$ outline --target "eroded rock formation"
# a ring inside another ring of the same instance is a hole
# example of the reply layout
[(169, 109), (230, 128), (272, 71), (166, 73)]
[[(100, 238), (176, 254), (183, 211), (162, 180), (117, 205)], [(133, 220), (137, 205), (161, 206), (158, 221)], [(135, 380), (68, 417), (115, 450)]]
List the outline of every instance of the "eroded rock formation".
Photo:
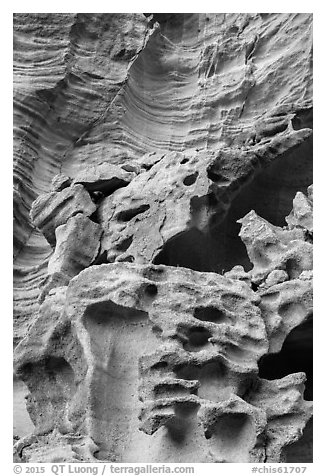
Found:
[(311, 14), (16, 14), (14, 19), (15, 59), (15, 246), (15, 374), (28, 387), (27, 408), (35, 430), (20, 436), (15, 445), (15, 457), (22, 461), (215, 462), (311, 461), (312, 383), (312, 121), (312, 75)]

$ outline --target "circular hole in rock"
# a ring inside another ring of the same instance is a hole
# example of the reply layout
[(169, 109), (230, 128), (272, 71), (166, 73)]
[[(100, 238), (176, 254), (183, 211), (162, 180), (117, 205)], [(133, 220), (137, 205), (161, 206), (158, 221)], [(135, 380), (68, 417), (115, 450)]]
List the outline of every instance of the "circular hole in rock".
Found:
[(225, 322), (229, 320), (228, 319), (226, 315), (221, 311), (217, 308), (213, 307), (199, 307), (201, 308), (196, 308), (194, 312), (194, 317), (202, 321), (207, 321), (215, 323)]
[(196, 347), (201, 347), (207, 344), (208, 340), (211, 336), (211, 333), (205, 328), (201, 326), (197, 326), (199, 327), (193, 327), (189, 330), (188, 339), (190, 345)]
[(184, 178), (183, 182), (185, 186), (190, 186), (196, 182), (198, 176), (198, 172), (195, 172), (195, 173), (188, 176)]
[(151, 297), (153, 297), (157, 295), (158, 290), (156, 285), (154, 284), (150, 284), (146, 286), (145, 290), (145, 294)]
[(132, 236), (123, 240), (116, 245), (116, 249), (119, 251), (124, 252), (130, 247), (133, 240), (133, 238)]
[(152, 365), (151, 369), (154, 370), (166, 369), (168, 367), (168, 363), (164, 361), (160, 361), (162, 362), (158, 362), (153, 365)]

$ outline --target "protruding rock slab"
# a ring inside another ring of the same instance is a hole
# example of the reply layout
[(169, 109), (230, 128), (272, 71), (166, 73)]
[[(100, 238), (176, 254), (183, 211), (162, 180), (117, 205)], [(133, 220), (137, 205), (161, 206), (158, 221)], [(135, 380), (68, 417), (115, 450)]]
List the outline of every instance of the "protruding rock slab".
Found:
[(306, 241), (304, 232), (301, 228), (287, 229), (274, 226), (260, 217), (253, 211), (252, 211), (239, 221), (242, 225), (240, 236), (246, 246), (249, 257), (254, 266), (251, 272), (252, 280), (256, 283), (261, 283), (273, 270), (281, 270), (285, 271), (290, 279), (295, 279), (299, 277), (302, 272), (311, 270), (313, 263), (313, 247), (311, 243)]
[(95, 191), (104, 193), (106, 196), (111, 194), (116, 190), (121, 187), (128, 185), (135, 175), (134, 173), (126, 171), (121, 167), (108, 163), (103, 163), (98, 166), (90, 166), (84, 169), (76, 175), (73, 181), (73, 184), (81, 184), (90, 192)]
[(288, 446), (297, 441), (301, 436), (306, 425), (312, 416), (312, 402), (303, 400), (303, 393), (305, 378), (304, 373), (297, 373), (286, 376), (282, 379), (270, 381), (261, 379), (255, 389), (251, 394), (248, 399), (252, 405), (266, 411), (268, 421), (265, 430), (265, 438), (267, 442), (265, 446), (265, 461), (270, 462), (280, 462), (285, 461), (285, 452)]
[(295, 197), (293, 203), (293, 209), (288, 217), (285, 218), (290, 228), (300, 227), (306, 230), (311, 233), (313, 232), (313, 210), (312, 197), (313, 191), (312, 186), (308, 188), (308, 196), (305, 196), (302, 192), (298, 192)]
[(244, 186), (251, 182), (259, 170), (269, 167), (281, 154), (290, 154), (310, 137), (312, 132), (308, 129), (297, 131), (284, 131), (281, 136), (269, 137), (252, 147), (217, 148), (216, 151), (190, 150), (183, 152), (156, 153), (144, 155), (144, 167), (149, 169), (137, 175), (131, 183), (100, 201), (98, 212), (99, 219), (104, 231), (100, 250), (106, 255), (107, 262), (123, 261), (144, 264), (153, 262), (159, 264), (176, 265), (174, 255), (169, 256), (169, 245), (173, 246), (184, 234), (189, 233), (188, 238), (190, 245), (181, 255), (192, 255), (182, 259), (181, 266), (188, 266), (187, 261), (195, 264), (189, 265), (192, 269), (217, 271), (218, 265), (215, 249), (221, 246), (219, 242), (218, 226), (222, 223), (234, 199)]
[(260, 293), (261, 299), (260, 307), (265, 324), (269, 342), (269, 349), (272, 354), (280, 351), (285, 339), (291, 331), (301, 324), (308, 321), (312, 318), (313, 300), (313, 289), (312, 276), (307, 280), (304, 275), (300, 275), (299, 279), (295, 279), (271, 286), (266, 290), (262, 289)]
[(51, 192), (47, 194), (40, 195), (33, 205), (31, 211), (31, 218), (36, 227), (40, 229), (49, 243), (54, 247), (56, 242), (55, 231), (57, 227), (66, 223), (68, 219), (77, 214), (82, 213), (88, 216), (92, 215), (96, 210), (96, 206), (92, 201), (90, 196), (85, 188), (81, 184), (77, 184), (70, 187), (65, 188), (59, 192)]
[(72, 217), (63, 225), (58, 226), (55, 231), (56, 237), (56, 247), (54, 252), (49, 261), (48, 268), (48, 274), (62, 273), (71, 278), (77, 275), (81, 271), (92, 263), (98, 254), (100, 243), (100, 237), (102, 233), (102, 227), (92, 221), (86, 216), (82, 214), (77, 214)]
[[(204, 230), (208, 225), (208, 218), (210, 214), (210, 208), (207, 197), (210, 193), (210, 187), (212, 183), (207, 177), (206, 168), (213, 156), (205, 154), (194, 153), (185, 154), (179, 153), (169, 153), (157, 163), (152, 166), (149, 171), (138, 175), (129, 185), (103, 200), (99, 209), (99, 216), (104, 232), (102, 243), (102, 251), (106, 251), (108, 261), (133, 261), (141, 263), (149, 263), (154, 259), (166, 241), (190, 228), (192, 220), (197, 220), (195, 226), (200, 230)], [(201, 207), (201, 217), (192, 218), (192, 214), (198, 215), (192, 209), (191, 203), (194, 197), (204, 202)]]
[(53, 192), (59, 192), (66, 188), (70, 186), (72, 181), (71, 178), (63, 174), (58, 174), (56, 175), (55, 175), (51, 182), (51, 188)]

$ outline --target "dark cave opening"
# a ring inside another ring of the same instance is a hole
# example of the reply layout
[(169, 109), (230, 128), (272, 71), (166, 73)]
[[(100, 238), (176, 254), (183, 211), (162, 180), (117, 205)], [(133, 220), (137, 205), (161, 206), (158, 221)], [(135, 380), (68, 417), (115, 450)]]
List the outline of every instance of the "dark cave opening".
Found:
[(307, 188), (313, 181), (312, 152), (312, 138), (310, 137), (294, 149), (281, 155), (252, 179), (250, 183), (244, 186), (233, 200), (227, 212), (221, 221), (220, 211), (211, 217), (208, 231), (200, 231), (196, 226), (204, 212), (205, 208), (209, 210), (216, 209), (217, 201), (209, 195), (198, 199), (193, 207), (193, 219), (194, 227), (189, 230), (174, 237), (166, 243), (154, 260), (154, 264), (162, 264), (172, 266), (180, 266), (199, 271), (209, 271), (221, 273), (228, 271), (237, 265), (242, 265), (247, 272), (252, 268), (244, 243), (239, 236), (241, 226), (237, 221), (252, 210), (272, 224), (281, 227), (286, 226), (285, 218), (292, 209), (294, 197), (299, 190), (307, 194)]
[(307, 379), (305, 386), (304, 396), (305, 400), (313, 400), (313, 324), (312, 317), (292, 330), (284, 341), (281, 351), (275, 354), (269, 354), (262, 357), (258, 363), (259, 369), (259, 376), (265, 379), (272, 380), (282, 378), (292, 373), (301, 372), (305, 372)]
[(298, 130), (304, 128), (308, 128), (313, 129), (313, 109), (312, 107), (310, 108), (304, 108), (297, 110), (291, 122), (292, 122), (292, 126), (294, 130)]
[(75, 183), (80, 183), (85, 187), (88, 192), (96, 198), (99, 193), (101, 197), (106, 197), (111, 195), (115, 191), (120, 188), (127, 186), (129, 182), (125, 180), (115, 177), (107, 179), (100, 179), (93, 182), (89, 181), (90, 182), (83, 181), (77, 182)]
[(227, 322), (228, 320), (227, 316), (221, 311), (217, 308), (211, 306), (209, 307), (199, 307), (194, 310), (194, 317), (202, 321), (206, 321), (216, 323)]
[(199, 351), (209, 343), (209, 338), (213, 336), (209, 330), (202, 326), (193, 326), (187, 330), (186, 335), (187, 341), (183, 345), (184, 349), (190, 352), (195, 352)]
[(193, 228), (188, 231), (180, 234), (174, 237), (166, 243), (152, 263), (156, 265), (162, 264), (170, 266), (179, 266), (188, 268), (199, 271), (215, 271), (215, 267), (212, 258), (214, 257), (216, 244), (214, 240), (196, 228)]
[(117, 220), (124, 222), (126, 222), (131, 220), (136, 216), (143, 213), (148, 210), (150, 207), (147, 203), (133, 209), (128, 210), (124, 210), (118, 213), (117, 218)]

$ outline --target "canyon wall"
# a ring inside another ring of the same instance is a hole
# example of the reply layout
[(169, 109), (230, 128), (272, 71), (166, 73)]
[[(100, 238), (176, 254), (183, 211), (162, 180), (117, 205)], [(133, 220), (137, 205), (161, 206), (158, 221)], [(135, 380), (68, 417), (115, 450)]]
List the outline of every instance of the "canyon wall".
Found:
[[(15, 385), (19, 419), (14, 448), (15, 460), (28, 462), (89, 461), (142, 462), (310, 462), (312, 457), (312, 258), (313, 241), (312, 130), (312, 14), (30, 14), (14, 14), (14, 305)], [(26, 390), (27, 414), (21, 397)]]

